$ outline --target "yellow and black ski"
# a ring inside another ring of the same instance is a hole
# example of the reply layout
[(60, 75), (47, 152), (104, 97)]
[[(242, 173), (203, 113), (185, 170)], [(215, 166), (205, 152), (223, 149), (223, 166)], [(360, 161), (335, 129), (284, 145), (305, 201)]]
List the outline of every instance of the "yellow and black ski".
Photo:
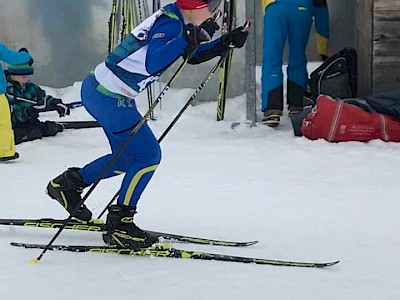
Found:
[(27, 248), (55, 250), (56, 251), (84, 252), (116, 254), (117, 255), (140, 256), (163, 257), (199, 260), (211, 260), (242, 263), (266, 265), (298, 267), (321, 268), (332, 266), (340, 262), (339, 261), (327, 262), (301, 262), (282, 260), (236, 256), (198, 251), (191, 251), (173, 248), (169, 244), (161, 243), (151, 247), (138, 249), (119, 248), (108, 246), (96, 246), (74, 245), (53, 245), (21, 243), (11, 242), (12, 246)]
[[(43, 218), (41, 219), (0, 219), (0, 225), (8, 225), (39, 228), (53, 228), (58, 229), (65, 225), (65, 229), (70, 230), (97, 232), (101, 232), (105, 231), (105, 225), (101, 219), (93, 219), (88, 222), (73, 219), (65, 224), (66, 220), (60, 219)], [(184, 235), (174, 234), (162, 232), (145, 230), (149, 234), (158, 236), (161, 239), (173, 242), (190, 243), (197, 244), (234, 247), (241, 247), (250, 246), (259, 242), (257, 241), (249, 241), (245, 242), (229, 241), (202, 238)]]

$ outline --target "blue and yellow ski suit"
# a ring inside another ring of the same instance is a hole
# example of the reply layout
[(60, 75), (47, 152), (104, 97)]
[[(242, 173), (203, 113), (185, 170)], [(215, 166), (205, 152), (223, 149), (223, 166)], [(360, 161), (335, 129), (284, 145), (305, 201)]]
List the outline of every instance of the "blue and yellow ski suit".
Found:
[(283, 57), (286, 41), (288, 41), (289, 47), (289, 58), (287, 72), (288, 81), (287, 84), (287, 105), (301, 108), (303, 96), (308, 80), (306, 50), (313, 20), (315, 20), (315, 26), (317, 33), (317, 50), (320, 55), (328, 56), (329, 22), (328, 8), (326, 2), (320, 0), (315, 2), (323, 3), (318, 6), (314, 5), (314, 0), (262, 0), (262, 6), (265, 13), (264, 18), (263, 52), (262, 65), (262, 111), (269, 110), (283, 110), (283, 75), (282, 71)]
[[(110, 144), (112, 153), (101, 157), (83, 167), (79, 172), (84, 182), (88, 185), (94, 183), (130, 135), (132, 130), (142, 118), (136, 107), (135, 97), (154, 81), (176, 60), (183, 55), (188, 44), (185, 34), (187, 26), (193, 26), (185, 23), (178, 6), (174, 3), (166, 6), (152, 15), (134, 29), (114, 50), (104, 62), (100, 63), (90, 75), (83, 81), (81, 95), (84, 106), (93, 117), (101, 124)], [(104, 178), (110, 177), (124, 173), (124, 177), (119, 194), (118, 204), (131, 207), (135, 207), (143, 191), (160, 163), (161, 157), (161, 152), (159, 144), (148, 125), (145, 122), (122, 154), (112, 166)], [(220, 39), (201, 45), (188, 63), (198, 63), (203, 61), (202, 54), (218, 48)], [(206, 60), (218, 56), (219, 50), (203, 57)]]

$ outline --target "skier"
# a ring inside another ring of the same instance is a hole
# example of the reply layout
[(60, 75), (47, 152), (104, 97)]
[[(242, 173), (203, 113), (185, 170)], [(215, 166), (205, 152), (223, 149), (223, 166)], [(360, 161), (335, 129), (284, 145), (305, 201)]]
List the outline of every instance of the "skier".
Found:
[[(14, 134), (12, 129), (10, 112), (10, 108), (7, 99), (5, 95), (7, 82), (1, 64), (0, 67), (0, 161), (6, 161), (13, 160), (19, 158), (19, 154), (15, 150)], [(18, 64), (27, 63), (32, 65), (33, 61), (26, 48), (21, 48), (19, 52), (13, 51), (9, 49), (4, 45), (0, 43), (0, 60), (4, 61), (10, 64)]]
[(70, 114), (70, 109), (63, 103), (61, 99), (55, 98), (49, 95), (37, 85), (29, 80), (29, 75), (33, 74), (33, 65), (23, 64), (18, 65), (10, 65), (5, 72), (7, 83), (7, 97), (12, 111), (11, 115), (12, 125), (14, 132), (15, 140), (15, 144), (32, 140), (39, 139), (45, 136), (53, 136), (63, 131), (63, 126), (53, 121), (48, 121), (42, 122), (38, 120), (39, 112), (52, 110), (57, 111), (60, 117), (63, 117)]
[(263, 56), (262, 63), (262, 111), (264, 112), (263, 123), (271, 127), (279, 125), (280, 119), (283, 109), (283, 89), (282, 58), (284, 51), (286, 40), (289, 42), (289, 59), (287, 71), (288, 78), (287, 85), (287, 101), (289, 114), (297, 113), (302, 110), (303, 104), (303, 97), (306, 87), (308, 79), (307, 67), (307, 58), (305, 52), (309, 37), (312, 23), (314, 17), (317, 34), (317, 50), (323, 59), (327, 59), (328, 51), (329, 27), (329, 17), (327, 4), (327, 0), (262, 0), (263, 9), (265, 13), (264, 18)]
[[(223, 54), (231, 48), (243, 46), (248, 33), (239, 27), (221, 38), (211, 41), (213, 35), (219, 27), (212, 15), (220, 6), (221, 0), (177, 0), (176, 2), (166, 5), (136, 27), (115, 49), (104, 62), (100, 63), (95, 69), (83, 82), (81, 92), (83, 104), (90, 114), (101, 124), (111, 146), (112, 153), (99, 158), (80, 169), (71, 167), (48, 183), (47, 190), (48, 195), (59, 202), (71, 213), (82, 200), (81, 196), (82, 190), (95, 182), (130, 135), (132, 130), (142, 118), (136, 107), (134, 98), (161, 75), (169, 66), (181, 56), (190, 58), (189, 63), (197, 64)], [(116, 205), (110, 205), (106, 225), (107, 230), (103, 234), (104, 243), (120, 247), (137, 248), (150, 246), (159, 240), (156, 237), (145, 232), (135, 225), (133, 218), (139, 198), (156, 170), (161, 159), (160, 146), (148, 125), (144, 123), (126, 149), (111, 167), (102, 180), (125, 172)], [(73, 216), (79, 219), (89, 221), (93, 213), (83, 204)]]

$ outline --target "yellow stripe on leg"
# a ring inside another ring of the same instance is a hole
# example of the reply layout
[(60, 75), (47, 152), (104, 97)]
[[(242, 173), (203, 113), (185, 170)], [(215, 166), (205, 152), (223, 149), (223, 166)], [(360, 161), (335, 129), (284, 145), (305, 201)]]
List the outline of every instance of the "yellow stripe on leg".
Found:
[(141, 171), (138, 171), (132, 179), (132, 180), (127, 190), (123, 204), (124, 205), (128, 207), (133, 193), (138, 183), (143, 175), (149, 172), (155, 171), (157, 169), (158, 165), (159, 164), (151, 166), (150, 166), (140, 170)]

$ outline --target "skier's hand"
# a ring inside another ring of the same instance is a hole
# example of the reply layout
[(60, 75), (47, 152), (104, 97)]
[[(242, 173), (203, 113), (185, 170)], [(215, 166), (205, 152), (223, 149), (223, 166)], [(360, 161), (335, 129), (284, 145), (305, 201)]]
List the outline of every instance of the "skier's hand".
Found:
[(211, 40), (216, 31), (220, 28), (218, 24), (216, 22), (214, 18), (210, 18), (205, 21), (199, 25), (195, 25), (191, 27), (186, 30), (186, 34), (185, 36), (190, 46), (195, 46), (195, 47), (204, 42), (207, 42)]
[(209, 18), (199, 25), (190, 25), (185, 29), (184, 35), (187, 41), (187, 45), (182, 56), (186, 58), (191, 56), (195, 51), (200, 44), (204, 42), (210, 41), (215, 33), (220, 27), (217, 23), (218, 19), (222, 16), (221, 10), (217, 10), (211, 18)]
[(61, 99), (54, 99), (55, 110), (58, 112), (59, 116), (60, 117), (64, 117), (68, 115), (70, 115), (70, 109), (67, 105), (63, 103)]
[(248, 32), (245, 27), (246, 26), (241, 26), (236, 28), (229, 33), (222, 36), (221, 41), (231, 48), (242, 48), (244, 45), (248, 36)]

